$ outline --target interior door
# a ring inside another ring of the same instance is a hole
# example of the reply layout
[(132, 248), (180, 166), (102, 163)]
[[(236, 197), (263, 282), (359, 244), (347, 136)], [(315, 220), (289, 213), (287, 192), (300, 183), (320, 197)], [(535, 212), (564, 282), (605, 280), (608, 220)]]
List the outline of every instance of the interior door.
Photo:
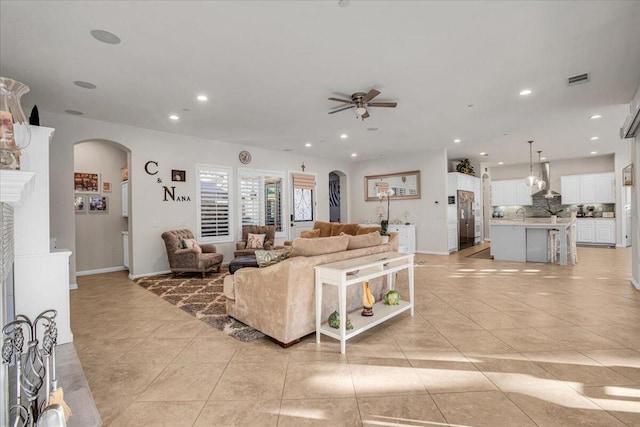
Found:
[(300, 236), (301, 231), (313, 229), (316, 213), (316, 174), (291, 173), (291, 204), (290, 227), (289, 238), (292, 240)]

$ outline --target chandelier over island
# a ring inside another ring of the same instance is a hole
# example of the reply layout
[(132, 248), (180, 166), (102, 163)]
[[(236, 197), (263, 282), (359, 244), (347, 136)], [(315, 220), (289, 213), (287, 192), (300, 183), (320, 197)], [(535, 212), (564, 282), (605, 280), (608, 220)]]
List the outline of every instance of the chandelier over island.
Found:
[(532, 147), (533, 141), (528, 141), (530, 148), (529, 146), (530, 152), (530, 175), (525, 178), (525, 182), (527, 186), (532, 186), (536, 185), (538, 181), (538, 177), (533, 174), (532, 152)]

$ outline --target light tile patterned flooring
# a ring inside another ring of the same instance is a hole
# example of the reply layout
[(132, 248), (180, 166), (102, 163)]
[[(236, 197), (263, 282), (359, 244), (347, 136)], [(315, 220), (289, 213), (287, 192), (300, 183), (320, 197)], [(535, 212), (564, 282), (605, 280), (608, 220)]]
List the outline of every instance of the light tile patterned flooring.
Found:
[[(580, 262), (575, 266), (512, 263), (464, 257), (479, 246), (448, 257), (416, 255), (416, 316), (402, 315), (348, 342), (346, 356), (339, 353), (339, 344), (326, 337), (318, 347), (313, 336), (286, 350), (265, 339), (243, 344), (210, 327), (133, 283), (121, 272), (79, 278), (79, 289), (71, 292), (72, 324), (76, 347), (103, 420), (111, 426), (430, 426), (453, 425), (476, 426), (640, 426), (640, 293), (629, 284), (631, 249), (578, 248)], [(398, 277), (402, 292), (406, 275)]]

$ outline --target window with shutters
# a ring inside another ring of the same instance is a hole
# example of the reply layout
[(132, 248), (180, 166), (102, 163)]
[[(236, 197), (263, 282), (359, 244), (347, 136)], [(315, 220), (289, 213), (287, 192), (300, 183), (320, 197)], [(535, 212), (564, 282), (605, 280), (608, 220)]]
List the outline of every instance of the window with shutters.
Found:
[(295, 173), (292, 178), (293, 184), (293, 221), (313, 221), (314, 213), (313, 209), (314, 201), (315, 179), (315, 175), (301, 174)]
[(276, 173), (251, 170), (239, 170), (240, 220), (241, 225), (274, 225), (277, 233), (283, 232), (282, 191), (282, 186), (283, 176)]
[(233, 240), (231, 233), (233, 226), (231, 203), (230, 197), (232, 185), (231, 178), (232, 169), (228, 167), (208, 165), (197, 165), (197, 190), (198, 208), (197, 210), (198, 240), (205, 242), (228, 242)]

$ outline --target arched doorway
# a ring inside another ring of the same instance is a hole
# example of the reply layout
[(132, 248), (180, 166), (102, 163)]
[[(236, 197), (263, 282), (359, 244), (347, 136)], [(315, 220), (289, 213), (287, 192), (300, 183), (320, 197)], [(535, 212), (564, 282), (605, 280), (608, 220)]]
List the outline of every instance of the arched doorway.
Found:
[(346, 174), (340, 171), (334, 170), (329, 173), (329, 200), (330, 222), (347, 222), (348, 216), (346, 198), (347, 187)]
[(129, 201), (130, 197), (128, 174), (130, 158), (130, 150), (117, 142), (99, 139), (91, 139), (75, 143), (73, 161), (74, 165), (75, 247), (75, 271), (78, 276), (130, 269), (129, 257), (131, 245), (129, 230), (131, 210)]

